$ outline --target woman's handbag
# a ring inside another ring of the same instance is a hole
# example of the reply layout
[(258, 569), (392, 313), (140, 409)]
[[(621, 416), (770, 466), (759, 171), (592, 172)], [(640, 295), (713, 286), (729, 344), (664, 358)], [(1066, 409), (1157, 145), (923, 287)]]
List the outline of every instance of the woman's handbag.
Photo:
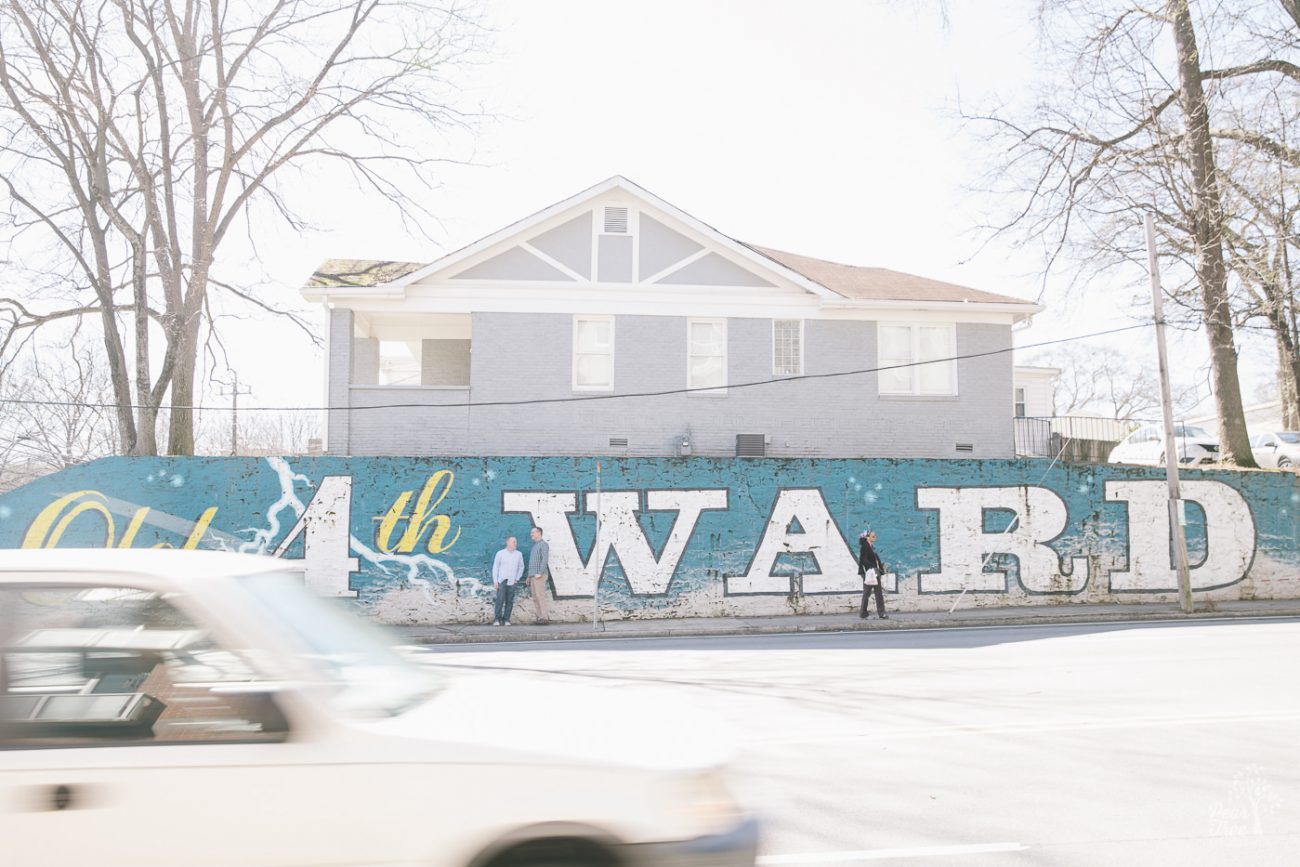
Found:
[(863, 576), (863, 582), (864, 586), (869, 586), (879, 584), (879, 576), (876, 569), (874, 568), (867, 569)]

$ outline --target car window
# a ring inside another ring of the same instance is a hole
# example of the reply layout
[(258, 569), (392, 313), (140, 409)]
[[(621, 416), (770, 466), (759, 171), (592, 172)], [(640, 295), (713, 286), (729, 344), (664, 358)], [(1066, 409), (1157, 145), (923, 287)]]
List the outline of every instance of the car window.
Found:
[(1203, 427), (1187, 425), (1177, 425), (1175, 428), (1175, 434), (1180, 437), (1202, 439), (1213, 439), (1213, 436)]
[(1300, 432), (1280, 432), (1276, 434), (1277, 438), (1283, 442), (1290, 444), (1295, 444), (1300, 443)]
[(301, 574), (285, 572), (249, 575), (237, 583), (245, 593), (249, 610), (257, 610), (275, 624), (281, 639), (293, 647), (299, 660), (313, 668), (319, 685), (326, 687), (328, 700), (335, 710), (351, 715), (372, 717), (397, 715), (426, 701), (441, 685), (429, 669), (414, 665), (393, 649), (385, 633), (335, 604), (336, 600), (323, 599), (305, 588)]
[(222, 647), (178, 609), (156, 593), (121, 587), (28, 586), (0, 588), (0, 747), (255, 741), (282, 740), (288, 731), (286, 721), (241, 654)]

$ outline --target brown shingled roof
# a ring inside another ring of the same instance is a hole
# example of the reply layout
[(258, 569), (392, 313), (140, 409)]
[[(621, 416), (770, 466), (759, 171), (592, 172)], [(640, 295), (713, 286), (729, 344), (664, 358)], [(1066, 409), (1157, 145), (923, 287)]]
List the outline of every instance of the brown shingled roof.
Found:
[(328, 259), (321, 264), (308, 281), (308, 285), (322, 287), (373, 286), (396, 280), (424, 267), (427, 263), (379, 260), (337, 259)]
[(847, 298), (866, 300), (943, 301), (1023, 304), (1031, 306), (1033, 302), (883, 268), (856, 266), (822, 260), (777, 250), (746, 244), (750, 248), (815, 282)]

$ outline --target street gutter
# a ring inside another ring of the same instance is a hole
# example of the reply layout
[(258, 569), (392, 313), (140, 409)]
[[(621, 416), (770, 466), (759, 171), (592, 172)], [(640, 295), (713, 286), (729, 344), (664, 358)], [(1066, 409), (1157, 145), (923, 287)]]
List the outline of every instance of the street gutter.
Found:
[(489, 627), (475, 624), (395, 628), (404, 643), (423, 645), (571, 641), (650, 638), (868, 632), (1064, 624), (1090, 624), (1160, 622), (1177, 623), (1300, 618), (1300, 600), (1279, 600), (1236, 610), (1202, 610), (1183, 616), (1175, 606), (1115, 606), (1115, 610), (1101, 612), (1094, 610), (1069, 613), (1055, 609), (1045, 613), (1041, 608), (1023, 612), (978, 610), (945, 614), (906, 612), (891, 615), (888, 620), (860, 620), (854, 616), (834, 615), (735, 619), (732, 623), (711, 618), (704, 622), (693, 619), (612, 621), (603, 629), (594, 629), (590, 623)]

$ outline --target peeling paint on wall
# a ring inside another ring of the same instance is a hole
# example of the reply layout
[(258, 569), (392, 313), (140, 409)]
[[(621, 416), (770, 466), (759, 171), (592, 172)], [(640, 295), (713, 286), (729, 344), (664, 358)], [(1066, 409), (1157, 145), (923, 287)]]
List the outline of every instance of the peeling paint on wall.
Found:
[[(606, 459), (598, 494), (595, 460), (559, 458), (112, 458), (65, 470), (0, 497), (0, 547), (202, 547), (271, 554), (297, 562), (313, 589), (350, 600), (378, 619), (401, 623), (480, 622), (490, 619), (490, 563), (507, 534), (526, 541), (531, 525), (542, 527), (551, 545), (553, 618), (589, 619), (596, 585), (604, 617), (746, 616), (852, 610), (860, 590), (855, 561), (857, 534), (869, 526), (877, 531), (891, 607), (902, 610), (939, 609), (964, 590), (970, 605), (1060, 604), (1107, 601), (1173, 601), (1166, 485), (1158, 471), (1132, 467), (1054, 465), (1034, 461)], [(1286, 472), (1189, 471), (1183, 485), (1193, 585), (1209, 599), (1300, 598), (1300, 479)]]

